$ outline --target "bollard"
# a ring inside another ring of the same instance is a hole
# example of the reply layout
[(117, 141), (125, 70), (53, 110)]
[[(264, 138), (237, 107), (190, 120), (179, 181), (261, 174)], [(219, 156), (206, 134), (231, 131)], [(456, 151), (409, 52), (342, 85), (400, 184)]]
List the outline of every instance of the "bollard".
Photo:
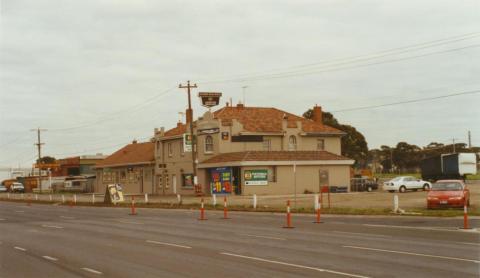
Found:
[(227, 198), (225, 195), (224, 200), (224, 210), (223, 219), (231, 219), (228, 217), (227, 204)]
[(394, 206), (393, 210), (395, 214), (396, 213), (399, 211), (399, 201), (398, 196), (396, 193), (393, 198), (393, 208)]
[(73, 197), (73, 201), (76, 205), (77, 201), (76, 194), (74, 194)]
[(132, 196), (131, 201), (131, 211), (130, 215), (137, 215), (135, 207), (135, 203), (134, 196)]
[(322, 205), (319, 201), (319, 203), (317, 203), (316, 216), (316, 221), (312, 222), (314, 223), (318, 223), (316, 224), (324, 223), (321, 220), (321, 209)]
[(145, 193), (144, 196), (144, 200), (147, 205), (149, 201), (148, 198), (148, 193)]
[(212, 196), (212, 204), (215, 208), (217, 204), (217, 202), (216, 196), (214, 193)]
[(92, 204), (95, 204), (95, 194), (92, 194)]
[(257, 207), (257, 195), (255, 194), (253, 194), (253, 208), (256, 209)]
[(181, 195), (179, 194), (177, 194), (177, 200), (179, 205), (183, 204), (182, 203)]
[(53, 200), (51, 193), (49, 196), (49, 200), (52, 201), (52, 198)]
[(63, 194), (62, 197), (62, 203), (65, 203), (65, 198)]
[(200, 216), (201, 217), (197, 220), (207, 220), (207, 218), (205, 216), (204, 200), (202, 197), (201, 201)]
[(38, 194), (35, 194), (35, 200), (38, 201)]
[(11, 194), (7, 193), (7, 199), (10, 199), (10, 195)]
[(320, 201), (319, 200), (319, 196), (320, 195), (316, 194), (314, 196), (314, 210), (316, 211), (318, 209), (318, 205)]
[(468, 215), (467, 206), (466, 202), (467, 202), (465, 199), (464, 210), (464, 224), (463, 229), (469, 229), (468, 220)]
[(290, 204), (290, 200), (287, 200), (287, 207), (286, 222), (286, 226), (282, 227), (285, 228), (294, 228), (291, 223), (291, 217)]

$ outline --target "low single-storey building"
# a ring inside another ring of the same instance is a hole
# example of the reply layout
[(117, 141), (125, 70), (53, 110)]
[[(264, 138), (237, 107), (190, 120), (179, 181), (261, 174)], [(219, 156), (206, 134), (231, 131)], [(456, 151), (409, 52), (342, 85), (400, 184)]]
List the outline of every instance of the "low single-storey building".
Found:
[(155, 163), (154, 152), (154, 143), (148, 142), (139, 143), (136, 141), (132, 142), (96, 164), (96, 174), (95, 193), (104, 193), (106, 189), (107, 185), (115, 183), (121, 184), (124, 193), (131, 194), (141, 194), (146, 193), (155, 194), (154, 175), (154, 167)]

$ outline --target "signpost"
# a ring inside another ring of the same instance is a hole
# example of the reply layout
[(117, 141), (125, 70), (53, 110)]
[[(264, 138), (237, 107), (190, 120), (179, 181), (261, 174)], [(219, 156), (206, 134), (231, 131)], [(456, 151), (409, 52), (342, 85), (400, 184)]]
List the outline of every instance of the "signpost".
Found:
[(193, 142), (191, 134), (189, 134), (185, 133), (184, 135), (183, 133), (183, 148), (184, 152), (192, 152), (192, 144)]
[(259, 169), (255, 170), (245, 170), (244, 173), (244, 181), (245, 185), (268, 185), (268, 170), (266, 169)]

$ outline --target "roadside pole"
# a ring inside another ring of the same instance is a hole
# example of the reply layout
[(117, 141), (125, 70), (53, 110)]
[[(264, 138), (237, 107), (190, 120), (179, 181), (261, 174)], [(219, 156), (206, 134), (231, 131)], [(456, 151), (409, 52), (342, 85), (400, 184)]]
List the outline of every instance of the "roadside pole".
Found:
[(257, 205), (257, 195), (255, 194), (253, 194), (253, 207), (256, 211)]
[(296, 171), (296, 163), (294, 160), (293, 165), (294, 182), (294, 208), (296, 211), (297, 207), (297, 192)]
[(290, 200), (287, 200), (287, 204), (286, 217), (286, 226), (283, 226), (283, 228), (295, 228), (292, 226), (291, 219), (291, 213), (290, 204)]
[(202, 197), (201, 199), (201, 203), (200, 214), (200, 218), (197, 220), (207, 220), (207, 218), (205, 216), (204, 200)]

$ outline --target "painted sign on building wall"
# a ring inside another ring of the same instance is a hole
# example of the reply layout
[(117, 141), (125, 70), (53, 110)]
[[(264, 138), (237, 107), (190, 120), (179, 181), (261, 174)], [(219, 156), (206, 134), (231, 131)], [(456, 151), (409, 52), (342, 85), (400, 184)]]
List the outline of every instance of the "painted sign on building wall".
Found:
[(244, 181), (245, 185), (268, 185), (268, 170), (266, 169), (258, 169), (254, 170), (245, 170), (244, 173)]
[(211, 179), (210, 184), (212, 192), (212, 194), (228, 194), (232, 193), (232, 171), (230, 167), (222, 167), (220, 168), (215, 168), (211, 169)]

